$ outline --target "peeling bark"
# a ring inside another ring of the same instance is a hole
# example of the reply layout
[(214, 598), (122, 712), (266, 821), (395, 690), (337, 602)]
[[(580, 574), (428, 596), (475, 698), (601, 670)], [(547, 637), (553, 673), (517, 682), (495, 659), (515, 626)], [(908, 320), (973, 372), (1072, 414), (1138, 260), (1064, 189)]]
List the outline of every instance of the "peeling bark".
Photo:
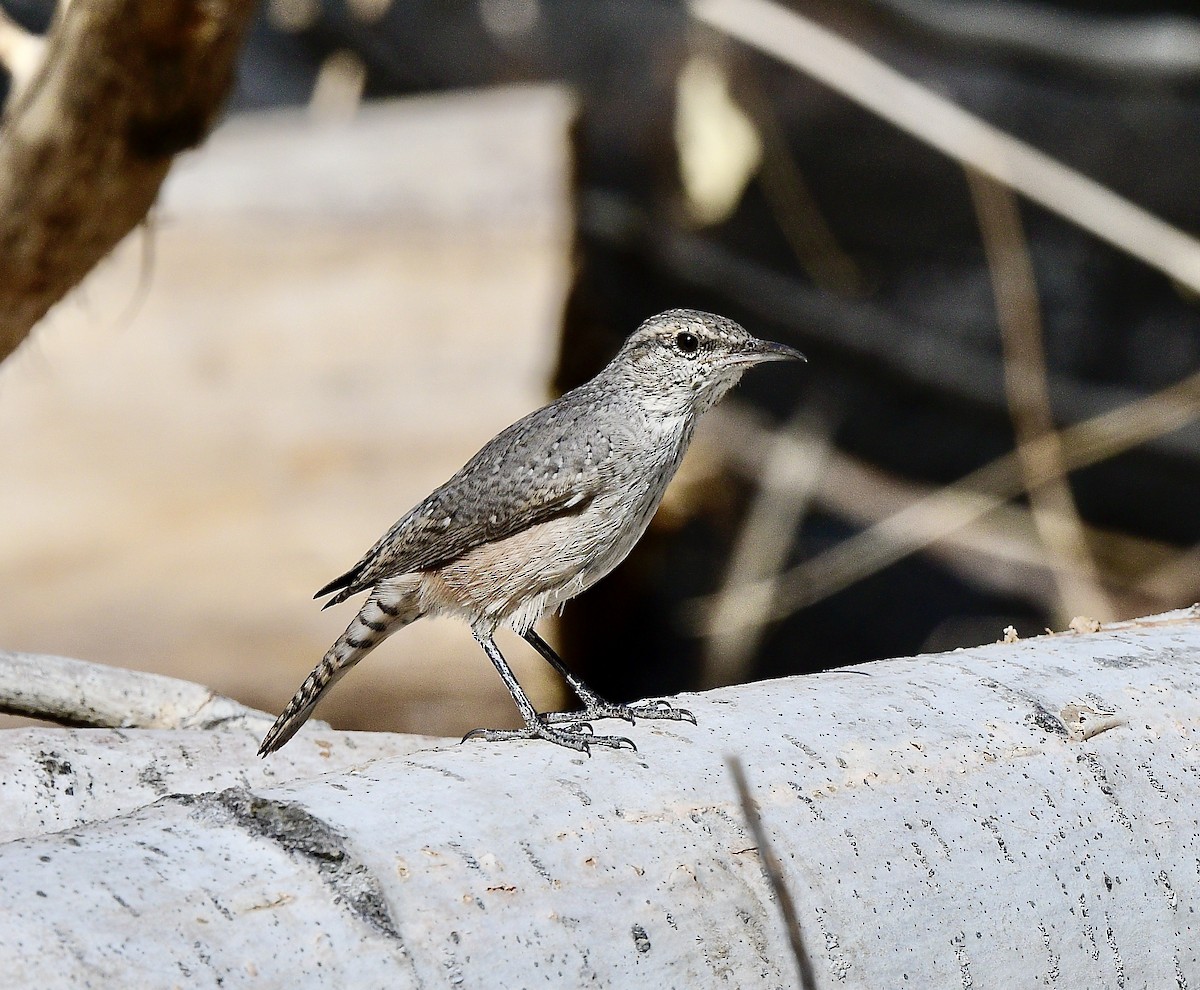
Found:
[(199, 143), (209, 130), (231, 85), (237, 53), (254, 4), (249, 0), (75, 0), (50, 38), (43, 67), (0, 122), (0, 360), (15, 348), (39, 319), (145, 217), (176, 154)]
[[(383, 986), (785, 987), (795, 981), (786, 936), (722, 758), (738, 753), (789, 887), (821, 987), (1180, 987), (1200, 985), (1200, 770), (1200, 612), (1199, 608), (1100, 629), (901, 660), (687, 696), (700, 726), (642, 723), (630, 729), (640, 753), (598, 753), (592, 760), (537, 743), (447, 745), (395, 736), (304, 731), (277, 759), (256, 763), (250, 731), (85, 733), (37, 729), (36, 746), (83, 747), (97, 766), (119, 767), (132, 746), (172, 764), (193, 740), (222, 741), (205, 757), (221, 764), (208, 789), (114, 803), (114, 776), (94, 779), (97, 815), (45, 823), (0, 843), (0, 949), (14, 985)], [(53, 776), (56, 794), (79, 777), (75, 763)], [(331, 773), (314, 773), (314, 752), (324, 741)], [(8, 734), (10, 752), (30, 737), (19, 729)], [(347, 745), (371, 746), (354, 766)]]

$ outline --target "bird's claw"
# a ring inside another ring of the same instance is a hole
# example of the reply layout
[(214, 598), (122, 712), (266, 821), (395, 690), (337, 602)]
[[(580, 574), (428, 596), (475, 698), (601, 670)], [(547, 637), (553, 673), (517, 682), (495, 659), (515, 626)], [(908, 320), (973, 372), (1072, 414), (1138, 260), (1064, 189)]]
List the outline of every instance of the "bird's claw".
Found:
[(694, 725), (698, 724), (694, 714), (686, 709), (674, 706), (664, 699), (655, 699), (637, 706), (632, 706), (630, 710), (645, 718), (657, 718), (675, 721), (687, 721)]
[(672, 705), (664, 699), (654, 699), (637, 705), (613, 704), (599, 700), (587, 703), (582, 711), (548, 713), (542, 717), (548, 724), (577, 723), (585, 719), (618, 718), (635, 725), (636, 718), (651, 719), (661, 719), (673, 721), (687, 721), (694, 725), (698, 724), (696, 718), (690, 711)]
[(522, 728), (508, 730), (477, 728), (467, 733), (462, 740), (479, 739), (492, 742), (516, 739), (541, 739), (590, 756), (590, 746), (595, 745), (605, 746), (615, 749), (628, 748), (636, 753), (638, 747), (627, 737), (596, 735), (594, 728), (590, 723), (576, 719), (561, 728), (555, 728), (542, 715), (535, 724), (528, 724)]
[(665, 699), (658, 698), (627, 707), (629, 711), (643, 718), (656, 718), (677, 721), (687, 721), (694, 725), (698, 724), (696, 718), (689, 710), (673, 705)]

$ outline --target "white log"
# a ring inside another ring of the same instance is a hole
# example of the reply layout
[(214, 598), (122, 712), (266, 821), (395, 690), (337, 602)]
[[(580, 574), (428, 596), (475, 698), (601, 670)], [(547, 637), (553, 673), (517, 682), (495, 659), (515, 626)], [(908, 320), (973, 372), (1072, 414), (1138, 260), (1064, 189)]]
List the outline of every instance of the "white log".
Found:
[(449, 744), (447, 740), (376, 733), (335, 732), (318, 722), (316, 731), (295, 740), (295, 749), (285, 761), (261, 761), (254, 754), (268, 723), (256, 731), (246, 727), (189, 733), (170, 730), (116, 730), (63, 732), (55, 729), (6, 730), (2, 735), (7, 744), (0, 753), (0, 799), (5, 812), (0, 821), (0, 843), (71, 829), (135, 812), (168, 795), (204, 793), (234, 787), (250, 788), (265, 787), (347, 770), (385, 756), (391, 757)]
[[(95, 821), (69, 815), (0, 844), (0, 951), (11, 986), (356, 987), (779, 987), (795, 985), (788, 944), (724, 764), (726, 754), (740, 755), (799, 914), (820, 986), (844, 988), (1043, 987), (1200, 987), (1200, 608), (1129, 623), (940, 655), (879, 662), (844, 672), (767, 682), (684, 697), (700, 725), (640, 723), (629, 729), (639, 753), (599, 751), (590, 760), (541, 743), (441, 745), (414, 751), (403, 737), (375, 736), (374, 761), (353, 767), (336, 739), (330, 774), (313, 775), (313, 734), (305, 732), (264, 769), (254, 759), (252, 733), (12, 731), (8, 748), (81, 747), (73, 760), (111, 768), (94, 779)], [(112, 801), (122, 769), (132, 775), (157, 752), (184, 791), (187, 759), (224, 764), (202, 792)], [(74, 763), (55, 775), (55, 790), (86, 786)], [(26, 789), (4, 799), (8, 811), (44, 796)]]
[(210, 729), (236, 722), (257, 728), (270, 725), (274, 718), (192, 682), (147, 672), (119, 668), (62, 657), (0, 650), (0, 712), (25, 716), (69, 725), (100, 727)]

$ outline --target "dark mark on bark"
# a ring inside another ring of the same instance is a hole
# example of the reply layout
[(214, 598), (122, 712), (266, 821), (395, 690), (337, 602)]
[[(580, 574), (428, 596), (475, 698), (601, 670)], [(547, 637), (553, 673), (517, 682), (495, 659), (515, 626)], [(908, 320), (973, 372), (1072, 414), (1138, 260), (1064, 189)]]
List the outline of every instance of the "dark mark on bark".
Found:
[(644, 954), (649, 952), (651, 948), (651, 944), (646, 931), (639, 923), (632, 926), (632, 935), (636, 950), (640, 953)]
[(477, 871), (481, 871), (481, 867), (477, 859), (471, 854), (465, 851), (459, 843), (455, 842), (448, 842), (449, 847), (459, 854), (468, 868)]
[(1133, 655), (1123, 655), (1112, 657), (1094, 657), (1096, 664), (1102, 667), (1118, 669), (1126, 669), (1146, 666), (1148, 662), (1145, 658)]
[(989, 817), (980, 820), (980, 825), (987, 829), (993, 836), (1005, 861), (1011, 864), (1015, 864), (1015, 861), (1008, 849), (998, 824), (997, 820), (993, 817)]
[(154, 761), (142, 768), (138, 775), (139, 782), (161, 795), (166, 793), (168, 788), (161, 770)]
[(128, 913), (135, 917), (140, 917), (140, 912), (123, 899), (116, 891), (108, 891), (116, 903)]
[(795, 793), (798, 799), (805, 804), (813, 815), (818, 820), (824, 820), (825, 817), (823, 812), (812, 797), (804, 793), (801, 785), (793, 781), (788, 781), (789, 786)]
[(1025, 717), (1026, 722), (1045, 732), (1065, 738), (1069, 738), (1069, 730), (1061, 720), (1035, 697), (1025, 691), (1013, 688), (989, 677), (983, 677), (980, 682), (986, 687), (999, 693), (1012, 703), (1028, 705), (1032, 710)]
[(263, 798), (243, 788), (234, 787), (218, 793), (171, 796), (175, 802), (207, 812), (229, 816), (243, 829), (277, 845), (294, 858), (314, 868), (324, 883), (334, 891), (337, 902), (343, 904), (359, 919), (382, 934), (399, 940), (400, 935), (391, 916), (381, 885), (367, 867), (357, 860), (346, 844), (346, 838), (326, 823), (297, 804)]
[(536, 855), (528, 842), (522, 841), (520, 845), (530, 863), (542, 878), (548, 883), (555, 886), (556, 884), (549, 871)]
[(74, 771), (70, 762), (62, 758), (58, 752), (42, 750), (36, 755), (35, 760), (45, 778), (46, 785), (52, 790), (57, 788), (61, 778), (67, 778), (63, 791), (67, 795), (74, 795)]
[(208, 898), (218, 912), (227, 920), (232, 921), (235, 917), (232, 911), (221, 903), (213, 894), (209, 893)]
[(1077, 756), (1077, 761), (1089, 769), (1097, 785), (1112, 806), (1116, 820), (1120, 825), (1132, 832), (1133, 826), (1120, 803), (1113, 787), (1107, 776), (1106, 771), (1097, 754), (1090, 752), (1086, 752)]
[(1065, 739), (1070, 736), (1070, 732), (1062, 720), (1041, 702), (1033, 698), (1022, 695), (1022, 699), (1034, 709), (1025, 717), (1025, 721), (1044, 732), (1048, 732), (1053, 736), (1061, 736)]
[(1126, 973), (1122, 957), (1108, 913), (1105, 911), (1106, 931), (1106, 940), (1113, 957), (1116, 973), (1116, 979), (1115, 984), (1118, 990), (1122, 990), (1126, 985)]
[(143, 841), (136, 841), (135, 845), (152, 853), (160, 857), (167, 858), (169, 854), (166, 851), (159, 847)]
[(210, 121), (210, 108), (203, 105), (183, 106), (173, 112), (159, 117), (133, 117), (126, 127), (126, 143), (132, 153), (146, 159), (153, 159), (175, 155), (200, 143), (207, 133)]
[(1040, 703), (1032, 700), (1033, 711), (1026, 716), (1026, 721), (1047, 733), (1068, 737), (1069, 731), (1063, 722)]
[(582, 805), (586, 807), (592, 805), (592, 799), (577, 782), (567, 779), (558, 779), (557, 782), (565, 789), (580, 801)]
[[(412, 759), (411, 765), (437, 773), (443, 776), (461, 783), (467, 783), (467, 778), (444, 767), (423, 763)], [(348, 743), (344, 745), (352, 745)]]

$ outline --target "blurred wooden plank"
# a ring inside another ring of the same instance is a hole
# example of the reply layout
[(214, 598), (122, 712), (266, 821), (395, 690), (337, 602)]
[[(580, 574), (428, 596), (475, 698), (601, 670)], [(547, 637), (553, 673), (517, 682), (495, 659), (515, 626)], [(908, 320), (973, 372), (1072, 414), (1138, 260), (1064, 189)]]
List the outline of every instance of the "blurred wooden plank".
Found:
[[(311, 592), (354, 561), (402, 512), (451, 473), (496, 431), (543, 401), (568, 276), (569, 224), (567, 131), (574, 107), (562, 89), (531, 87), (401, 101), (368, 107), (351, 124), (315, 127), (302, 113), (234, 119), (173, 175), (149, 242), (132, 239), (68, 301), (0, 377), (0, 578), (7, 590), (0, 620), (3, 647), (116, 662), (194, 679), (261, 709), (277, 710), (349, 619), (349, 608), (320, 613)], [(318, 715), (347, 726), (446, 732), (514, 721), (508, 696), (465, 630), (451, 624), (421, 623), (393, 639), (340, 686)], [(522, 647), (510, 652), (536, 698), (557, 700), (540, 661)]]

